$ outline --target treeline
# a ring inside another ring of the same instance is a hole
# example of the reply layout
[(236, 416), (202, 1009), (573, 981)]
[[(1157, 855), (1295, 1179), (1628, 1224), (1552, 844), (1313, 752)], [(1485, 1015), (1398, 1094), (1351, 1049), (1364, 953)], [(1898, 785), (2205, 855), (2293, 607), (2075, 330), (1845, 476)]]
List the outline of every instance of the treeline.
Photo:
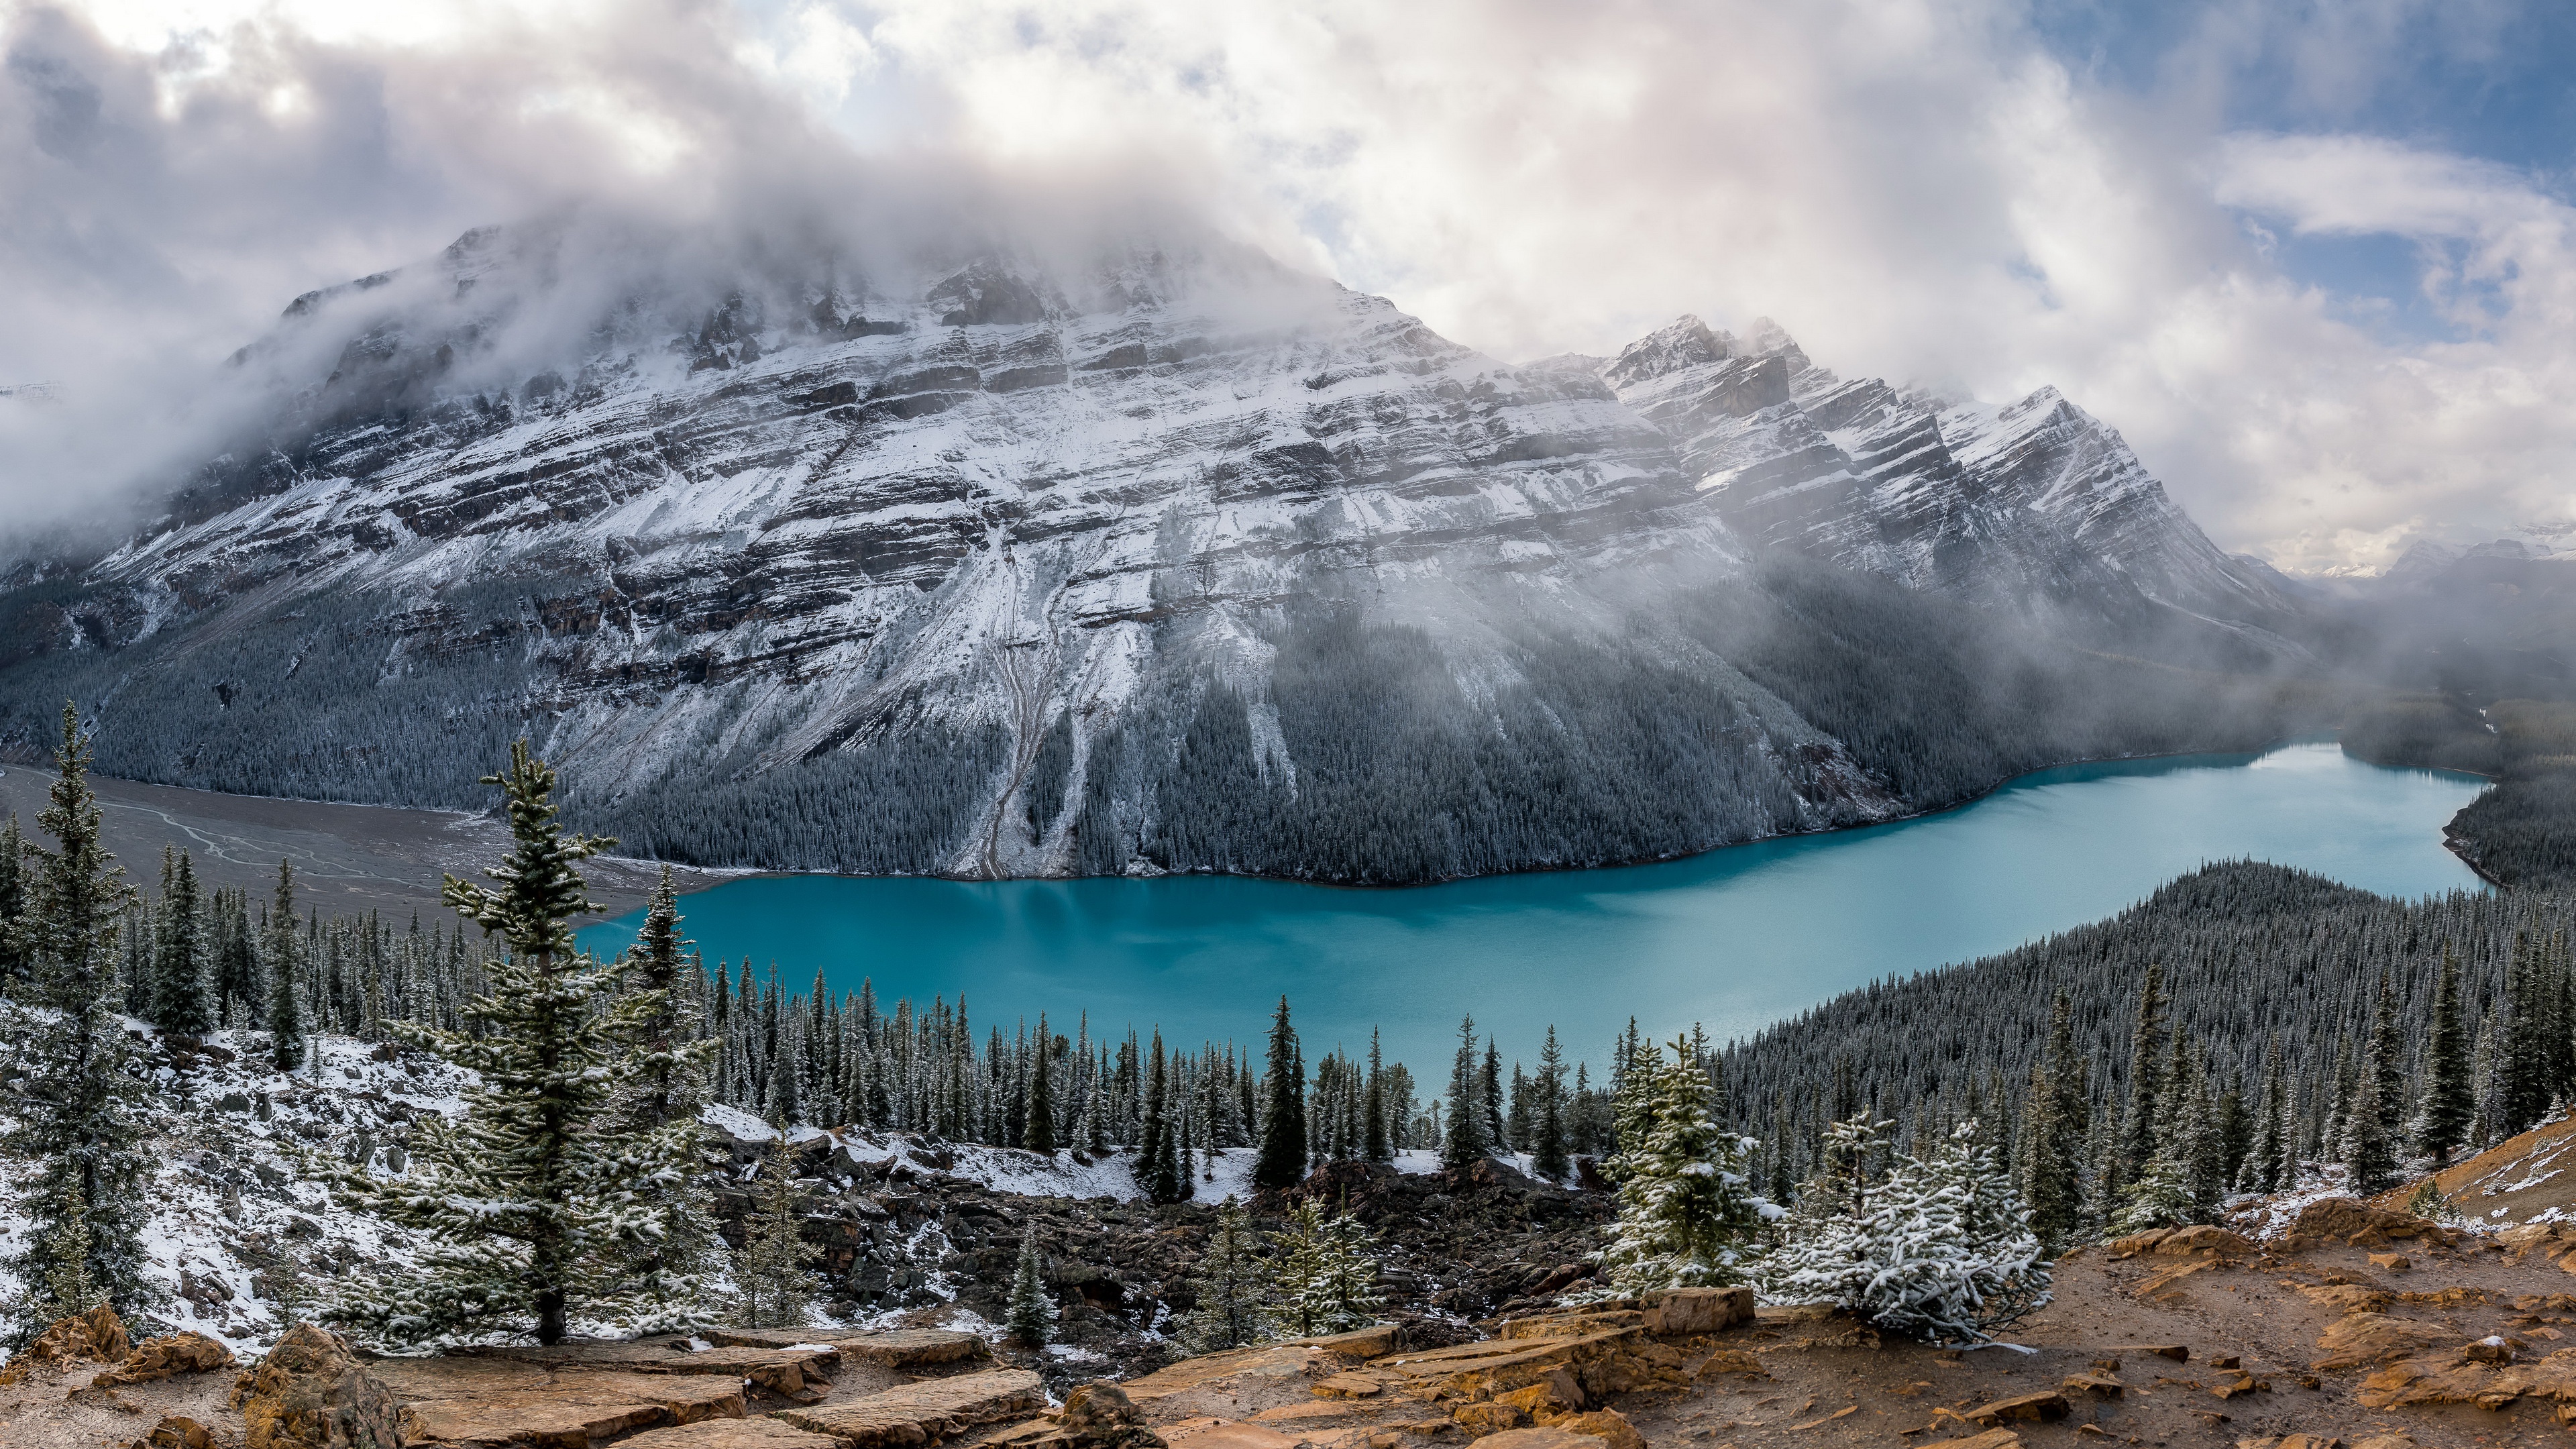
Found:
[(2079, 1202), (2059, 1231), (2116, 1220), (2147, 1175), (2190, 1153), (2204, 1211), (2220, 1191), (2278, 1188), (2304, 1163), (2344, 1162), (2369, 1187), (2392, 1181), (2399, 1160), (2483, 1147), (2532, 1125), (2559, 1099), (2576, 1100), (2576, 968), (2570, 968), (2568, 899), (2530, 892), (2458, 893), (2413, 903), (2388, 900), (2279, 866), (2237, 862), (2185, 876), (2123, 914), (1990, 958), (1856, 990), (1728, 1047), (1722, 1065), (1737, 1124), (1765, 1138), (1759, 1171), (1781, 1186), (1811, 1174), (1828, 1124), (1860, 1113), (1884, 1114), (1908, 1144), (1936, 1140), (1955, 1122), (1976, 1117), (1998, 1131), (2027, 1176), (2044, 1152), (2070, 1163)]
[[(1266, 672), (1244, 670), (1235, 633), (1213, 636), (1207, 610), (1179, 610), (1159, 623), (1143, 689), (1125, 712), (1093, 719), (1054, 709), (1028, 722), (1034, 741), (914, 690), (820, 749), (782, 760), (770, 754), (791, 718), (729, 752), (704, 728), (653, 742), (669, 759), (658, 779), (566, 791), (567, 818), (638, 853), (698, 865), (907, 874), (952, 871), (988, 816), (1076, 874), (1208, 870), (1354, 883), (1405, 884), (1514, 870), (1642, 861), (1957, 803), (2024, 771), (2071, 760), (2250, 747), (2341, 713), (2321, 685), (2181, 670), (2079, 649), (1992, 613), (1788, 554), (1766, 555), (1742, 577), (1637, 584), (1633, 597), (1558, 614), (1511, 593), (1474, 600), (1474, 624), (1434, 630), (1380, 608), (1307, 600), (1243, 616), (1271, 650)], [(41, 747), (52, 723), (34, 701), (82, 698), (104, 723), (94, 743), (101, 770), (121, 777), (233, 792), (475, 809), (481, 771), (523, 733), (544, 742), (595, 579), (484, 581), (399, 613), (361, 599), (317, 596), (204, 633), (174, 626), (119, 649), (46, 652), (8, 665), (14, 690), (0, 702), (0, 744)], [(754, 679), (692, 681), (674, 653), (633, 689), (694, 697), (703, 722), (749, 707)]]
[(2485, 877), (2503, 885), (2562, 889), (2576, 885), (2576, 703), (2508, 698), (2479, 710), (2448, 696), (2400, 698), (2354, 713), (2341, 734), (2346, 750), (2374, 763), (2459, 770), (2493, 776), (2498, 783), (2457, 814), (2450, 826), (2453, 847)]

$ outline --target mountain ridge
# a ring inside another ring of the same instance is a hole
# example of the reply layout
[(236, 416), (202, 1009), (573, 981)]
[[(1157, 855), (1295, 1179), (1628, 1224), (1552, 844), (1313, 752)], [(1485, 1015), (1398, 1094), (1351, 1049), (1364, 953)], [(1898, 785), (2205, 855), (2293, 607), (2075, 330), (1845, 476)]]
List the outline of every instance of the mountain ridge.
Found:
[[(454, 804), (514, 733), (581, 767), (587, 816), (699, 862), (1015, 875), (1211, 868), (1370, 881), (1645, 858), (1913, 812), (2061, 755), (2145, 752), (2256, 727), (2253, 716), (2112, 705), (2153, 691), (2084, 653), (2182, 610), (2139, 589), (2188, 574), (2158, 560), (2218, 556), (2108, 431), (2073, 409), (1992, 423), (1963, 463), (1925, 400), (1827, 374), (1767, 323), (1744, 344), (1684, 318), (1603, 367), (1509, 367), (1447, 341), (1392, 305), (1239, 253), (1130, 249), (1054, 272), (995, 253), (905, 274), (822, 263), (606, 297), (545, 233), (470, 232), (432, 264), (305, 295), (234, 364), (278, 397), (269, 444), (217, 458), (172, 519), (68, 578), (20, 574), (6, 597), (23, 697), (75, 695), (150, 738), (104, 746), (103, 767), (172, 784)], [(1799, 537), (1763, 537), (1746, 498), (1790, 496), (1820, 476), (1843, 489), (1844, 511), (1788, 515)], [(1839, 678), (1894, 654), (1919, 665), (1875, 710)], [(2294, 654), (2252, 618), (2223, 620), (2271, 663)], [(2054, 512), (1989, 496), (2054, 481)], [(1873, 582), (1871, 572), (1972, 607), (1964, 614)], [(2099, 498), (2103, 476), (2167, 510)], [(748, 808), (782, 822), (769, 835), (722, 817)], [(545, 348), (577, 335), (577, 367)]]

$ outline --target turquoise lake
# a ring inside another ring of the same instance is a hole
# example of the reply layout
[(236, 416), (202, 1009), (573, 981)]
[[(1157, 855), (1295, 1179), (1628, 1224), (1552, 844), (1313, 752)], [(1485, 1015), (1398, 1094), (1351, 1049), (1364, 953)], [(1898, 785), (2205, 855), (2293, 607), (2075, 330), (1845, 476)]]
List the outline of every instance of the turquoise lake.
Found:
[[(1573, 1056), (1600, 1065), (1631, 1014), (1661, 1035), (1699, 1023), (1720, 1039), (1743, 1034), (1868, 981), (1981, 956), (2118, 912), (2173, 877), (2209, 862), (2243, 857), (2293, 865), (2384, 895), (2413, 897), (2482, 885), (2442, 844), (2441, 826), (2485, 786), (2474, 776), (2364, 765), (2329, 742), (2300, 742), (2255, 755), (2205, 755), (2065, 767), (2023, 776), (1964, 808), (1891, 825), (1763, 842), (1647, 866), (1492, 877), (1416, 889), (1358, 890), (1213, 876), (973, 883), (926, 878), (750, 877), (682, 898), (685, 931), (711, 960), (750, 961), (805, 990), (819, 968), (838, 992), (872, 978), (880, 1001), (965, 996), (978, 1031), (1044, 1013), (1067, 1035), (1086, 1009), (1095, 1034), (1160, 1026), (1168, 1042), (1259, 1041), (1278, 995), (1288, 994), (1310, 1061), (1337, 1045), (1364, 1053), (1373, 1024), (1383, 1029), (1386, 1052), (1434, 1084), (1443, 1079), (1463, 1011), (1498, 1038), (1506, 1059), (1533, 1060), (1551, 1022)], [(632, 942), (640, 913), (585, 929), (583, 945), (607, 953)]]

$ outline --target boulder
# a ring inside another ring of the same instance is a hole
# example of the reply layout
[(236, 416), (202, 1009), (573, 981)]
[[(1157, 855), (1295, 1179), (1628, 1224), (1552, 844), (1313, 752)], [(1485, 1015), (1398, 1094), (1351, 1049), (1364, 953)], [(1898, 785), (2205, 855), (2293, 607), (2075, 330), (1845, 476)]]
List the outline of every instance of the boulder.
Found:
[(110, 1305), (102, 1304), (85, 1313), (57, 1320), (41, 1332), (17, 1358), (17, 1365), (65, 1365), (78, 1362), (119, 1363), (131, 1352), (131, 1341), (121, 1320)]
[(690, 1424), (650, 1429), (616, 1442), (616, 1449), (839, 1449), (841, 1441), (792, 1426), (772, 1417), (709, 1419)]
[(741, 1416), (746, 1412), (742, 1380), (714, 1375), (653, 1374), (571, 1369), (477, 1357), (382, 1361), (375, 1369), (401, 1403), (405, 1430), (412, 1444), (507, 1444), (542, 1449), (578, 1449), (639, 1430)]
[(2374, 1313), (2354, 1313), (2329, 1325), (2319, 1340), (2325, 1355), (2311, 1365), (2320, 1372), (2344, 1371), (2386, 1364), (2446, 1343), (2456, 1343), (2456, 1338), (2442, 1326), (2397, 1319)]
[(1601, 1449), (1601, 1439), (1554, 1425), (1509, 1430), (1487, 1436), (1477, 1441), (1481, 1449)]
[(1616, 1410), (1603, 1409), (1572, 1415), (1552, 1425), (1600, 1441), (1606, 1441), (1611, 1449), (1646, 1449), (1642, 1436), (1626, 1418)]
[(838, 1351), (842, 1357), (904, 1371), (930, 1365), (962, 1362), (986, 1356), (986, 1343), (974, 1334), (950, 1330), (907, 1329), (855, 1334), (840, 1330), (714, 1328), (701, 1331), (701, 1338), (721, 1346), (786, 1350), (802, 1345), (826, 1345)]
[(212, 1449), (214, 1441), (212, 1431), (200, 1421), (181, 1415), (166, 1415), (146, 1435), (133, 1441), (128, 1449)]
[(2343, 1314), (2375, 1312), (2387, 1306), (2393, 1297), (2385, 1291), (2354, 1284), (2298, 1285), (2296, 1291), (2309, 1300)]
[(685, 1339), (655, 1338), (639, 1340), (569, 1342), (550, 1346), (501, 1345), (473, 1349), (470, 1354), (565, 1368), (594, 1368), (637, 1373), (703, 1374), (747, 1379), (778, 1396), (810, 1403), (823, 1397), (831, 1369), (839, 1362), (839, 1349), (825, 1342), (773, 1348), (722, 1345), (704, 1350), (690, 1350)]
[(1984, 1427), (1992, 1427), (2004, 1422), (2038, 1422), (2064, 1419), (2071, 1411), (2071, 1405), (2061, 1392), (2049, 1390), (2002, 1399), (1965, 1411), (1963, 1417)]
[(233, 1397), (244, 1418), (246, 1449), (396, 1449), (404, 1443), (396, 1401), (387, 1387), (359, 1367), (340, 1338), (306, 1322), (287, 1330), (255, 1369), (241, 1378)]
[(1362, 1360), (1374, 1359), (1396, 1351), (1403, 1346), (1402, 1326), (1394, 1323), (1382, 1323), (1338, 1334), (1287, 1340), (1292, 1344), (1320, 1348), (1344, 1358)]
[(136, 1346), (121, 1362), (92, 1381), (95, 1386), (111, 1387), (153, 1381), (184, 1373), (206, 1372), (233, 1364), (233, 1354), (218, 1341), (194, 1331), (151, 1338)]
[(1143, 1415), (1126, 1393), (1115, 1384), (1104, 1380), (1077, 1387), (1067, 1395), (1056, 1423), (1062, 1443), (1087, 1449), (1169, 1449), (1164, 1440), (1146, 1425)]
[(2363, 1248), (2394, 1240), (2421, 1239), (2439, 1242), (2447, 1240), (2447, 1231), (2429, 1220), (2381, 1208), (2353, 1198), (2325, 1198), (2312, 1203), (2303, 1209), (2293, 1225), (2294, 1234)]
[(1651, 1335), (1680, 1336), (1711, 1333), (1754, 1320), (1755, 1312), (1754, 1293), (1750, 1287), (1677, 1289), (1667, 1292), (1645, 1310), (1645, 1328)]
[[(1184, 1420), (1165, 1429), (1164, 1436), (1173, 1449), (1295, 1449), (1305, 1441), (1260, 1425), (1219, 1417), (1200, 1417)], [(1584, 1441), (1587, 1449), (1599, 1448)]]
[(858, 1449), (875, 1449), (882, 1445), (913, 1445), (953, 1434), (962, 1428), (1020, 1417), (1044, 1407), (1047, 1399), (1039, 1375), (1024, 1370), (1006, 1369), (919, 1382), (845, 1402), (779, 1411), (776, 1416), (792, 1425), (832, 1437)]
[(2386, 1272), (2401, 1273), (2410, 1271), (2413, 1266), (2409, 1257), (2401, 1253), (2369, 1253), (2367, 1258), (2372, 1267)]

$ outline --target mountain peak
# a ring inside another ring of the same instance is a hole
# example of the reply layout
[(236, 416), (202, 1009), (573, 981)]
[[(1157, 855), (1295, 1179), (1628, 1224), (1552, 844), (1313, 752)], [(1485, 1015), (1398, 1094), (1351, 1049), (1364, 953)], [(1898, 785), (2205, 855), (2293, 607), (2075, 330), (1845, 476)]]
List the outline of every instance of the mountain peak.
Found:
[(1615, 388), (1656, 379), (1688, 368), (1723, 361), (1737, 352), (1736, 339), (1723, 332), (1710, 329), (1697, 316), (1685, 314), (1670, 324), (1627, 345), (1603, 373), (1604, 380)]

